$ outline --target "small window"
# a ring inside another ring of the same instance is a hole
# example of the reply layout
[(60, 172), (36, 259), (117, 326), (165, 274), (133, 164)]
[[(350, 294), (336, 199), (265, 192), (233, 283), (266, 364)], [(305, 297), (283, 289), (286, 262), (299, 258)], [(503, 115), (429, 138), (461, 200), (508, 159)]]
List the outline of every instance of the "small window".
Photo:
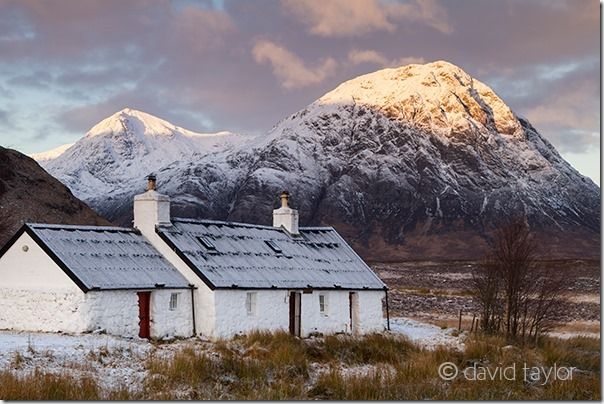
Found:
[(327, 316), (328, 314), (328, 299), (326, 294), (320, 294), (319, 297), (319, 304), (320, 314)]
[(246, 308), (247, 314), (251, 316), (256, 314), (256, 307), (257, 293), (255, 292), (248, 292), (246, 295)]
[(280, 254), (282, 253), (282, 250), (274, 241), (270, 240), (265, 240), (265, 242), (275, 253)]
[(201, 237), (197, 237), (197, 239), (204, 248), (210, 252), (214, 252), (216, 251), (216, 247), (215, 246), (208, 238), (199, 236)]
[(175, 310), (177, 309), (178, 301), (178, 293), (172, 293), (170, 297), (169, 309), (171, 310)]

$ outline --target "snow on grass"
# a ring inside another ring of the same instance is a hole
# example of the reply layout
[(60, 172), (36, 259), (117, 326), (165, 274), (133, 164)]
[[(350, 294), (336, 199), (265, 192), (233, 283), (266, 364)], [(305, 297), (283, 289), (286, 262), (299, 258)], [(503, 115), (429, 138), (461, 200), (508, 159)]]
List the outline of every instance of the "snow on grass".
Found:
[[(102, 388), (115, 389), (121, 386), (133, 390), (141, 389), (148, 374), (147, 362), (150, 357), (166, 361), (185, 347), (189, 347), (212, 353), (214, 344), (194, 338), (158, 344), (139, 339), (129, 339), (103, 334), (88, 334), (78, 335), (7, 331), (0, 331), (0, 370), (5, 369), (17, 373), (28, 373), (37, 368), (50, 373), (62, 374), (66, 373), (76, 377), (89, 376), (97, 380)], [(442, 329), (436, 326), (407, 318), (391, 318), (391, 333), (404, 335), (421, 347), (432, 350), (441, 345), (462, 350), (464, 349), (463, 337), (458, 337), (454, 329)], [(342, 364), (338, 367), (340, 372), (348, 376), (368, 374), (379, 369), (388, 371), (392, 370), (390, 366), (369, 364), (347, 365)], [(313, 368), (318, 374), (328, 371), (330, 367), (325, 364), (315, 364)]]
[(457, 329), (447, 328), (442, 328), (434, 325), (403, 317), (390, 318), (390, 332), (397, 333), (405, 335), (413, 342), (424, 348), (432, 350), (439, 346), (443, 346), (455, 348), (462, 351), (465, 347), (464, 342), (465, 338), (463, 334), (458, 334)]
[(8, 369), (18, 372), (30, 372), (37, 368), (54, 373), (70, 373), (77, 376), (84, 374), (89, 374), (99, 380), (100, 384), (107, 387), (114, 387), (122, 384), (126, 386), (144, 379), (146, 372), (143, 360), (152, 349), (152, 345), (143, 340), (132, 340), (106, 335), (95, 334), (73, 335), (46, 333), (35, 333), (4, 331), (0, 331), (0, 369)]

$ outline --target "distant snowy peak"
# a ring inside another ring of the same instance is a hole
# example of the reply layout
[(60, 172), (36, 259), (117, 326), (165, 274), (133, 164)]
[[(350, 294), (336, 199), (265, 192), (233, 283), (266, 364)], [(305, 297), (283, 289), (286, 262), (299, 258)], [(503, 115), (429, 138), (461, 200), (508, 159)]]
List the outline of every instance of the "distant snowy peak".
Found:
[(38, 153), (33, 153), (28, 156), (32, 158), (40, 163), (48, 161), (56, 158), (65, 152), (65, 151), (75, 144), (73, 143), (68, 143), (47, 151)]
[(90, 137), (101, 136), (116, 133), (121, 133), (129, 135), (148, 136), (158, 136), (173, 137), (177, 135), (193, 138), (207, 138), (234, 135), (231, 132), (225, 131), (214, 133), (199, 133), (191, 131), (175, 125), (169, 122), (144, 112), (129, 108), (125, 108), (103, 120), (94, 126), (87, 132), (86, 137)]
[(491, 88), (473, 78), (460, 68), (444, 60), (422, 65), (414, 64), (396, 68), (385, 69), (361, 76), (345, 82), (313, 103), (309, 108), (325, 108), (330, 106), (357, 105), (372, 108), (393, 119), (400, 120), (437, 133), (446, 135), (473, 130), (477, 128), (495, 129), (498, 133), (510, 135), (520, 135), (522, 131), (521, 124), (510, 109)]
[(129, 108), (125, 108), (94, 125), (80, 140), (73, 144), (65, 145), (49, 151), (35, 154), (31, 156), (43, 165), (64, 167), (69, 166), (74, 168), (89, 165), (90, 159), (97, 160), (110, 156), (110, 160), (116, 163), (125, 160), (138, 160), (152, 155), (155, 164), (170, 163), (182, 157), (198, 153), (206, 154), (229, 149), (246, 141), (252, 137), (225, 131), (214, 133), (198, 133), (183, 128), (147, 113)]
[(229, 132), (207, 133), (198, 133), (183, 128), (144, 112), (126, 108), (114, 114), (95, 125), (82, 138), (65, 150), (57, 149), (33, 156), (45, 169), (71, 188), (74, 194), (85, 200), (99, 196), (106, 198), (113, 194), (127, 192), (143, 178), (151, 172), (158, 172), (170, 166), (186, 165), (205, 157), (209, 157), (236, 150), (253, 137)]

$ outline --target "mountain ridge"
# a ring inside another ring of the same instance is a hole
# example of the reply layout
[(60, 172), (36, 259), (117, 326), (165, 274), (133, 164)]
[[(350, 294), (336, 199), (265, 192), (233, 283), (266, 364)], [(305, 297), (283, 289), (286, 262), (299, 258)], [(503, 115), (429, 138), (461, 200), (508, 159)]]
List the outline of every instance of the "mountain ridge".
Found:
[(108, 225), (108, 221), (98, 215), (84, 203), (73, 196), (68, 188), (43, 170), (34, 160), (14, 150), (0, 147), (0, 249), (23, 223), (29, 222), (73, 224)]
[[(288, 188), (301, 211), (301, 224), (333, 224), (366, 258), (379, 260), (428, 258), (451, 259), (476, 258), (485, 252), (492, 229), (505, 217), (524, 214), (544, 242), (544, 254), (599, 255), (599, 188), (569, 165), (526, 119), (518, 117), (490, 88), (450, 63), (441, 61), (423, 65), (412, 65), (370, 73), (345, 82), (306, 107), (281, 121), (264, 136), (249, 138), (230, 147), (217, 147), (210, 152), (200, 152), (145, 167), (159, 175), (160, 189), (173, 197), (173, 211), (178, 215), (268, 224), (279, 190)], [(141, 191), (143, 172), (138, 172), (138, 178), (123, 176), (121, 182), (111, 182), (105, 193), (81, 194), (95, 209), (124, 224), (131, 219), (131, 196)], [(101, 160), (102, 167), (91, 170), (83, 164), (68, 173), (57, 162), (74, 159), (61, 156), (42, 165), (60, 178), (75, 185), (87, 185), (86, 170), (94, 180), (111, 164)]]

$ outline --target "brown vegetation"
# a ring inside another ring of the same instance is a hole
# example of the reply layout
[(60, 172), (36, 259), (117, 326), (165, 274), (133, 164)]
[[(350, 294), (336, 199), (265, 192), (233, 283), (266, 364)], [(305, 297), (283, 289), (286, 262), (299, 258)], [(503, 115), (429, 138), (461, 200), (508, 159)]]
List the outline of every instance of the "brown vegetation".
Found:
[[(39, 369), (28, 373), (6, 370), (0, 373), (0, 399), (18, 400), (53, 399), (97, 400), (102, 399), (273, 399), (398, 400), (445, 399), (449, 400), (468, 399), (600, 399), (600, 340), (587, 338), (564, 340), (542, 338), (536, 346), (508, 346), (505, 338), (477, 334), (466, 341), (466, 350), (462, 352), (443, 347), (433, 351), (422, 350), (401, 336), (376, 334), (358, 338), (343, 335), (301, 340), (284, 333), (255, 332), (250, 335), (203, 346), (192, 344), (164, 358), (152, 353), (146, 360), (147, 376), (140, 386), (129, 389), (119, 386), (110, 390), (100, 387), (95, 378), (89, 376), (78, 378), (67, 372), (56, 374), (47, 373)], [(489, 369), (510, 364), (551, 367), (555, 365), (577, 367), (572, 380), (551, 382), (543, 385), (527, 383), (523, 379), (471, 381), (459, 376), (447, 382), (438, 377), (438, 367), (444, 362), (451, 362), (462, 368), (476, 364)]]

